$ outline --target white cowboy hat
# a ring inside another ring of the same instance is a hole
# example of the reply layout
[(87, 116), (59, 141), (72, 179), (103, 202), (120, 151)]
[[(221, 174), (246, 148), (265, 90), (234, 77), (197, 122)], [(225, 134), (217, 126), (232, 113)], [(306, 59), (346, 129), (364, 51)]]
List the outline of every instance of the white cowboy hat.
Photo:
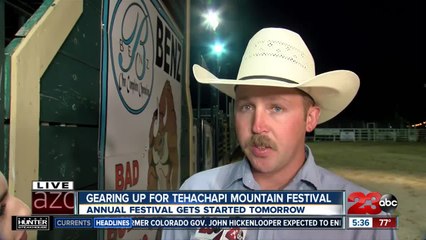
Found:
[(204, 84), (209, 84), (215, 87), (230, 97), (235, 98), (235, 85), (242, 85), (269, 86), (289, 88), (297, 88), (304, 91), (312, 97), (321, 110), (321, 114), (318, 123), (322, 123), (334, 117), (350, 104), (359, 89), (359, 78), (355, 73), (345, 70), (337, 70), (315, 75), (315, 67), (313, 58), (309, 50), (301, 37), (296, 33), (286, 29), (278, 28), (264, 28), (255, 34), (249, 42), (241, 62), (238, 74), (237, 79), (219, 79), (207, 70), (198, 65), (193, 65), (193, 72), (197, 81)]

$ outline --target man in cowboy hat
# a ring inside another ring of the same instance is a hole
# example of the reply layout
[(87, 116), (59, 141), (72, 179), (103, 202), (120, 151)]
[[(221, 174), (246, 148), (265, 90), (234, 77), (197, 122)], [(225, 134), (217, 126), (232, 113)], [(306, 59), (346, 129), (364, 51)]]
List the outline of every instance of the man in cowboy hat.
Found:
[[(316, 75), (313, 57), (302, 39), (297, 33), (282, 28), (265, 28), (256, 33), (249, 42), (243, 57), (236, 80), (226, 79), (219, 79), (202, 67), (194, 64), (193, 71), (195, 77), (200, 83), (209, 84), (235, 99), (235, 123), (238, 140), (245, 156), (241, 161), (198, 173), (191, 177), (181, 186), (181, 190), (330, 190), (344, 190), (348, 193), (357, 192), (368, 193), (368, 190), (354, 184), (316, 165), (310, 148), (305, 145), (305, 134), (314, 130), (317, 125), (331, 119), (347, 107), (357, 93), (359, 86), (359, 78), (355, 73), (345, 70), (338, 70)], [(239, 239), (337, 239), (396, 239), (395, 230), (336, 230), (264, 229), (250, 229), (238, 232)], [(212, 239), (220, 234), (225, 237), (225, 232), (216, 231), (212, 232), (195, 230), (165, 230), (162, 239)], [(226, 231), (236, 231), (231, 229)]]

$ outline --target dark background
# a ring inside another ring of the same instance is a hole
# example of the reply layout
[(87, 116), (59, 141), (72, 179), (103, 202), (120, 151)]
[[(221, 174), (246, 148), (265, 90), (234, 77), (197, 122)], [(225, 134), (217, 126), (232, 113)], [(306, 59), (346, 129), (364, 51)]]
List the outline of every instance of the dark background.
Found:
[[(360, 91), (348, 108), (327, 124), (338, 126), (364, 124), (368, 122), (376, 122), (386, 126), (399, 127), (426, 121), (425, 39), (425, 6), (420, 0), (410, 0), (394, 2), (388, 1), (357, 1), (353, 0), (337, 1), (237, 0), (191, 0), (191, 64), (200, 63), (202, 54), (212, 72), (217, 72), (217, 66), (220, 65), (219, 78), (236, 78), (240, 61), (248, 41), (257, 31), (264, 27), (283, 27), (298, 32), (306, 42), (315, 60), (317, 74), (332, 70), (343, 69), (352, 70), (360, 76), (361, 82)], [(42, 0), (5, 0), (5, 46), (12, 39), (14, 34), (41, 4)], [(219, 9), (222, 21), (215, 33), (205, 28), (202, 15), (209, 8)], [(225, 42), (227, 51), (218, 59), (210, 54), (209, 46), (216, 38)], [(201, 105), (208, 108), (214, 104), (210, 99), (210, 87), (203, 85)], [(172, 4), (165, 0), (166, 5), (173, 5), (172, 13), (183, 12), (185, 7), (182, 0)], [(191, 87), (193, 107), (197, 107), (196, 83), (191, 75)], [(180, 26), (184, 26), (184, 16), (177, 14), (176, 20)], [(221, 100), (221, 109), (225, 104), (223, 94)]]
[[(388, 127), (405, 127), (406, 125), (426, 121), (425, 45), (424, 3), (412, 0), (395, 2), (385, 1), (268, 1), (246, 0), (224, 0), (222, 1), (192, 1), (191, 20), (191, 63), (200, 63), (199, 55), (208, 52), (207, 45), (215, 38), (219, 38), (227, 43), (227, 52), (220, 59), (221, 71), (219, 76), (225, 78), (236, 78), (240, 60), (249, 39), (260, 29), (266, 27), (284, 27), (299, 33), (307, 44), (315, 60), (317, 74), (332, 70), (343, 69), (351, 70), (358, 74), (361, 80), (360, 90), (352, 103), (335, 119), (328, 125), (342, 125), (371, 122), (377, 122)], [(215, 33), (208, 31), (201, 23), (205, 20), (200, 16), (209, 8), (220, 9), (222, 21)], [(209, 66), (214, 70), (214, 59)]]

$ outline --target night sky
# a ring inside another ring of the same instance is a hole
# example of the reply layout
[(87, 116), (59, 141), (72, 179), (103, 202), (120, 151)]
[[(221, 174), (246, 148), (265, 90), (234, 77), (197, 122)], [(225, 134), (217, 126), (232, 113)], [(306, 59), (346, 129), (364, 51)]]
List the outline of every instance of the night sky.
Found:
[[(236, 78), (240, 61), (248, 41), (260, 29), (266, 27), (284, 27), (299, 33), (305, 41), (315, 60), (317, 74), (332, 70), (345, 69), (353, 71), (358, 74), (361, 80), (361, 87), (354, 101), (333, 122), (380, 122), (398, 126), (426, 121), (425, 38), (424, 7), (420, 0), (416, 1), (411, 0), (395, 2), (383, 1), (370, 1), (363, 3), (354, 0), (342, 1), (290, 1), (227, 0), (223, 1), (192, 1), (191, 34), (191, 64), (200, 62), (200, 55), (204, 55), (210, 68), (215, 62), (209, 58), (207, 45), (216, 37), (225, 42), (227, 51), (220, 59), (221, 70), (220, 77), (227, 78)], [(208, 6), (220, 8), (222, 21), (215, 34), (202, 27), (202, 13)]]

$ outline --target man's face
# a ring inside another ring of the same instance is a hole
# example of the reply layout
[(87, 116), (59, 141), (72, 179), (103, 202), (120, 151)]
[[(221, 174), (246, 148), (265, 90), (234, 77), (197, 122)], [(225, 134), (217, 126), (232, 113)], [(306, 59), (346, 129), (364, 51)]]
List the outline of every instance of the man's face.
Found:
[(291, 89), (272, 87), (248, 86), (238, 86), (236, 90), (236, 99), (235, 116), (237, 137), (244, 152), (251, 164), (253, 173), (269, 174), (284, 173), (295, 174), (303, 163), (305, 155), (304, 151), (305, 135), (306, 131), (312, 131), (316, 125), (319, 114), (319, 107), (314, 107), (304, 108), (304, 97), (296, 89)]
[(0, 175), (0, 225), (5, 214), (6, 201), (8, 196), (8, 188), (6, 180), (3, 174), (1, 172)]
[(10, 195), (8, 192), (7, 182), (2, 173), (0, 171), (0, 240), (6, 240), (13, 239), (13, 240), (17, 239), (22, 240), (27, 238), (27, 235), (25, 231), (11, 231), (11, 217), (14, 216), (26, 215), (30, 215), (30, 210), (22, 201), (15, 197)]

